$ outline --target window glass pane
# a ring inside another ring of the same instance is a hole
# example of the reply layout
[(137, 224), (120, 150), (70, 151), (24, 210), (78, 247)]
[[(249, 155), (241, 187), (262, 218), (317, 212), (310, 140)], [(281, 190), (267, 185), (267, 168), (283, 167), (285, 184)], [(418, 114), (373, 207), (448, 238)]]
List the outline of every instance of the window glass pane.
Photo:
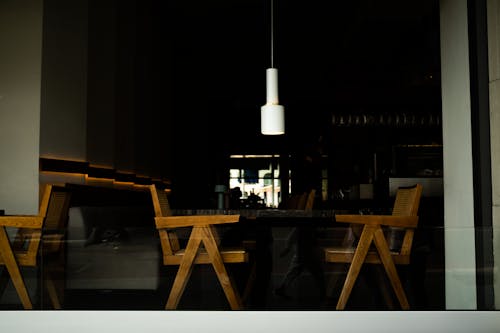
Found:
[(281, 189), (279, 185), (279, 155), (230, 155), (230, 164), (233, 168), (230, 169), (230, 190), (235, 189), (237, 186), (242, 192), (240, 203), (242, 207), (247, 208), (278, 207), (281, 198), (280, 193)]

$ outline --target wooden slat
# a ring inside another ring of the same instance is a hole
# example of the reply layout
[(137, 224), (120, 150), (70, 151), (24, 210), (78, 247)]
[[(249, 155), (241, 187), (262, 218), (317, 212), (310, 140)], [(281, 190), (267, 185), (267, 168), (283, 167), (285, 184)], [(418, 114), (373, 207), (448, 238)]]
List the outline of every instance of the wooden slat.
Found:
[[(325, 248), (325, 262), (344, 263), (350, 263), (354, 256), (354, 249), (336, 248)], [(392, 257), (395, 264), (409, 264), (410, 260), (410, 255), (401, 255), (396, 252), (391, 252)], [(376, 251), (369, 251), (365, 259), (365, 263), (370, 264), (381, 264), (380, 257)]]
[(51, 276), (47, 273), (45, 275), (44, 273), (45, 283), (49, 297), (53, 306), (55, 310), (58, 310), (62, 309), (61, 303), (59, 299), (58, 293), (54, 281)]
[(50, 200), (52, 193), (52, 185), (50, 184), (45, 184), (41, 190), (42, 190), (42, 195), (40, 204), (39, 209), (39, 216), (44, 217), (46, 216)]
[(170, 215), (170, 210), (166, 193), (157, 190), (155, 185), (149, 185), (149, 187), (152, 199), (155, 215), (157, 217), (162, 217)]
[(212, 225), (207, 226), (209, 227), (215, 241), (217, 245), (218, 246), (219, 246), (221, 242), (221, 238), (218, 231), (216, 227)]
[(50, 201), (45, 218), (44, 224), (43, 226), (44, 230), (51, 229), (49, 230), (58, 229), (64, 229), (67, 223), (68, 215), (67, 215), (69, 208), (71, 196), (71, 192), (67, 191), (56, 190), (56, 188), (54, 188), (51, 195)]
[(400, 253), (402, 254), (400, 255), (410, 255), (413, 242), (414, 231), (413, 229), (410, 229), (406, 230), (403, 240)]
[(162, 190), (158, 191), (157, 192), (157, 197), (160, 209), (161, 209), (161, 214), (156, 216), (170, 216), (172, 215), (169, 202), (168, 197), (166, 192)]
[(158, 230), (161, 243), (162, 250), (164, 255), (169, 256), (173, 255), (173, 254), (175, 251), (172, 247), (170, 242), (168, 232), (164, 229), (160, 229), (162, 230)]
[(206, 250), (211, 260), (214, 269), (228, 301), (232, 310), (241, 310), (243, 306), (240, 296), (234, 283), (230, 278), (225, 268), (223, 259), (219, 251), (218, 246), (215, 240), (215, 235), (213, 234), (211, 226), (203, 227), (201, 229), (203, 236), (202, 240)]
[(392, 258), (385, 238), (382, 229), (378, 227), (374, 234), (374, 242), (388, 277), (399, 301), (401, 306), (403, 310), (409, 310), (409, 304), (397, 272), (394, 262)]
[(134, 183), (133, 190), (136, 191), (141, 192), (145, 192), (149, 191), (150, 185), (148, 185), (138, 184)]
[(363, 263), (371, 244), (373, 239), (373, 235), (377, 227), (369, 225), (365, 225), (362, 233), (351, 264), (349, 268), (343, 288), (336, 307), (337, 310), (343, 310), (351, 293), (353, 287), (361, 269)]
[(116, 189), (133, 190), (134, 190), (134, 182), (120, 181), (113, 180), (113, 187)]
[(26, 254), (28, 255), (26, 256), (32, 260), (35, 265), (36, 263), (36, 258), (38, 257), (38, 253), (40, 246), (41, 237), (42, 233), (41, 230), (33, 230), (30, 241), (29, 242)]
[(304, 210), (309, 211), (310, 211), (313, 209), (315, 197), (316, 190), (313, 189), (308, 193), (306, 202), (305, 203)]
[(176, 309), (184, 291), (188, 281), (193, 269), (193, 263), (197, 253), (203, 236), (201, 231), (199, 227), (195, 227), (192, 231), (186, 248), (186, 252), (182, 259), (175, 279), (165, 308), (168, 309)]
[(23, 228), (38, 229), (42, 227), (44, 219), (42, 216), (22, 216), (16, 215), (18, 216), (0, 216), (0, 226), (12, 227)]
[(5, 231), (4, 227), (0, 227), (0, 254), (12, 280), (13, 284), (20, 299), (23, 305), (24, 309), (32, 309), (33, 307), (22, 276), (19, 269), (18, 264), (12, 251), (9, 242), (9, 240)]
[(303, 210), (305, 207), (308, 195), (307, 192), (305, 192), (300, 195), (296, 204), (297, 205), (296, 208), (297, 209)]
[[(243, 248), (239, 249), (224, 249), (220, 251), (222, 258), (225, 263), (240, 263), (248, 261), (248, 253)], [(165, 265), (179, 265), (181, 262), (185, 252), (186, 251), (182, 250), (174, 255), (164, 255), (163, 260)], [(211, 264), (211, 261), (206, 250), (200, 249), (194, 261), (194, 264)]]
[[(36, 266), (37, 262), (36, 257), (34, 257), (26, 252), (22, 253), (15, 253), (15, 257), (17, 262), (19, 266), (28, 266), (32, 267)], [(5, 263), (3, 262), (2, 262), (3, 264)]]
[(191, 216), (177, 216), (159, 217), (155, 217), (156, 226), (158, 229), (163, 228), (172, 228), (194, 226), (204, 226), (209, 225), (231, 223), (235, 223), (239, 221), (241, 215), (193, 215)]

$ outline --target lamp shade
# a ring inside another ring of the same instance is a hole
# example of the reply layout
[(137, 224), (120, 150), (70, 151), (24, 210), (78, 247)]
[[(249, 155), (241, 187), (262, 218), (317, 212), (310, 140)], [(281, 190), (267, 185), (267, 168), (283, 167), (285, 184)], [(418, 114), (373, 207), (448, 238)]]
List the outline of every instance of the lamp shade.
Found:
[(280, 105), (271, 104), (267, 104), (261, 107), (261, 133), (265, 135), (280, 135), (285, 133), (284, 124), (284, 107)]
[(261, 107), (261, 133), (264, 135), (280, 135), (285, 133), (284, 118), (284, 106), (279, 105), (278, 90), (278, 85), (277, 68), (268, 68), (266, 71), (266, 104)]

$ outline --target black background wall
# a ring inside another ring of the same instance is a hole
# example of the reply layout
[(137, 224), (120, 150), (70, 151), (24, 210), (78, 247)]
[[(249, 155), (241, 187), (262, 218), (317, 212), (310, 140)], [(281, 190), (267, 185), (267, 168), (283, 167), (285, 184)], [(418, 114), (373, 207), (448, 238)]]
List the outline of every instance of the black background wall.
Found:
[[(326, 142), (326, 151), (332, 158), (332, 171), (340, 178), (351, 177), (352, 163), (372, 158), (374, 151), (390, 157), (393, 145), (441, 143), (440, 118), (439, 47), (439, 1), (364, 1), (353, 3), (275, 1), (274, 64), (280, 71), (280, 99), (286, 110), (286, 135), (282, 137), (265, 137), (260, 134), (260, 106), (265, 103), (265, 69), (270, 67), (270, 1), (260, 1), (132, 0), (78, 1), (46, 0), (45, 5), (47, 24), (53, 29), (44, 33), (44, 58), (62, 50), (74, 63), (50, 65), (68, 68), (75, 64), (74, 49), (46, 48), (49, 41), (82, 46), (84, 66), (78, 76), (85, 84), (85, 123), (85, 159), (92, 163), (155, 177), (172, 179), (173, 198), (180, 205), (210, 206), (215, 184), (226, 181), (227, 155), (237, 153), (277, 153), (294, 157), (301, 147), (323, 135)], [(86, 34), (68, 35), (61, 39), (55, 32), (67, 29), (68, 22), (56, 18), (78, 12), (79, 20), (69, 22), (86, 30)], [(352, 116), (351, 123), (335, 123), (333, 115), (347, 117)], [(371, 118), (372, 124), (358, 125), (355, 116)], [(408, 118), (408, 125), (395, 124), (397, 114)], [(48, 116), (48, 123), (57, 123), (57, 116)], [(44, 66), (45, 78), (54, 73)], [(50, 114), (53, 108), (48, 104), (43, 113)]]

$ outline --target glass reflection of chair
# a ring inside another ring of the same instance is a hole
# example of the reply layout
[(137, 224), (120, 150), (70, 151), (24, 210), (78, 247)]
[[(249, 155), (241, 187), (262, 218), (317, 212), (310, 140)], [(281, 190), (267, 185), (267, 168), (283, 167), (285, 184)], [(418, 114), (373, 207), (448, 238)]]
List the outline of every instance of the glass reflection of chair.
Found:
[[(150, 188), (154, 207), (156, 227), (159, 231), (163, 255), (163, 264), (179, 266), (165, 309), (176, 309), (192, 272), (194, 264), (212, 264), (230, 306), (234, 310), (239, 310), (243, 308), (242, 301), (234, 282), (229, 276), (225, 267), (224, 263), (244, 263), (248, 261), (248, 252), (243, 248), (220, 248), (217, 233), (215, 226), (221, 224), (239, 222), (240, 215), (205, 215), (171, 216), (171, 213), (166, 192), (157, 190), (154, 184)], [(191, 227), (191, 233), (185, 249), (181, 247), (174, 229)]]
[(412, 187), (398, 188), (393, 208), (392, 215), (336, 215), (336, 221), (362, 227), (362, 231), (356, 246), (328, 247), (324, 249), (326, 263), (351, 263), (336, 307), (339, 311), (344, 309), (363, 264), (377, 264), (383, 266), (402, 309), (406, 310), (410, 308), (405, 292), (402, 285), (395, 265), (406, 265), (410, 264), (410, 258), (414, 232), (418, 222), (418, 211), (422, 190), (422, 185), (418, 184)]
[[(0, 290), (4, 291), (10, 275), (15, 289), (25, 309), (32, 309), (33, 305), (28, 293), (20, 267), (25, 266), (35, 267), (44, 263), (41, 267), (43, 284), (47, 291), (53, 307), (57, 309), (61, 309), (61, 299), (65, 287), (55, 283), (54, 275), (63, 270), (64, 261), (62, 260), (65, 231), (68, 219), (68, 213), (70, 201), (70, 192), (64, 188), (45, 184), (38, 215), (24, 215), (0, 216), (0, 264), (5, 266), (0, 279)], [(17, 233), (11, 245), (7, 234), (5, 227), (17, 228)], [(58, 282), (64, 282), (62, 277)], [(43, 257), (43, 261), (39, 258)]]

